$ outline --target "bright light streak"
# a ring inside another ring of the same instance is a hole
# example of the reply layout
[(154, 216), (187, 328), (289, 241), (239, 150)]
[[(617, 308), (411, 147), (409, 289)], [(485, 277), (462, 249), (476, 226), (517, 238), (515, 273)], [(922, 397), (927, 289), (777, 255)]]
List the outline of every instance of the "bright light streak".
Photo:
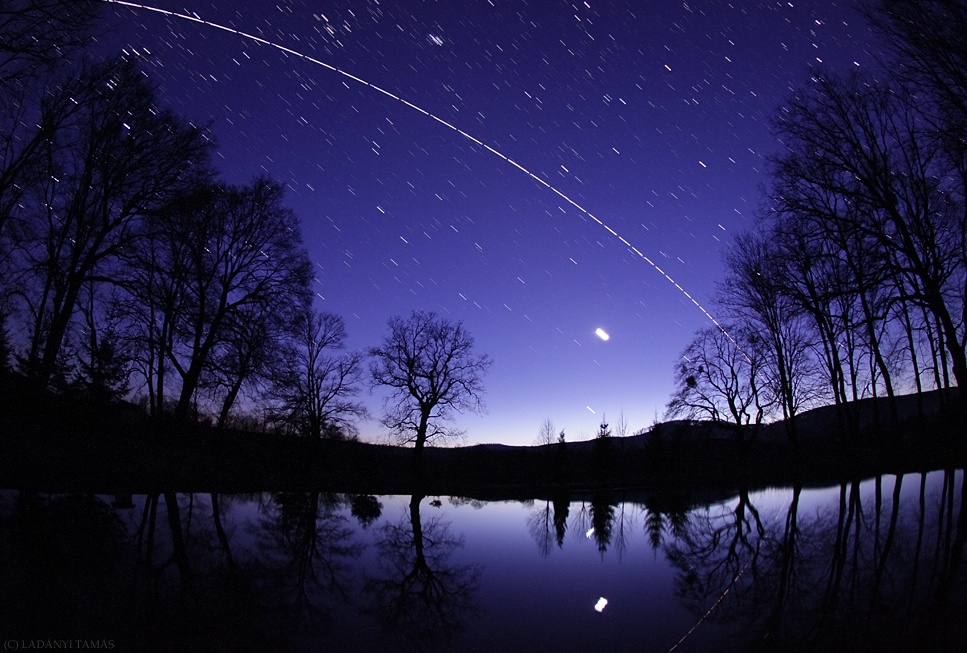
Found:
[(607, 341), (610, 339), (610, 335), (602, 328), (596, 328), (595, 334), (603, 341)]
[(381, 87), (326, 62), (288, 47), (231, 27), (202, 19), (196, 14), (187, 14), (138, 3), (121, 0), (103, 0), (104, 2), (157, 13), (170, 17), (182, 19), (234, 34), (240, 37), (271, 47), (329, 70), (401, 103), (455, 132), (503, 160), (555, 194), (609, 232), (631, 251), (653, 268), (678, 290), (720, 330), (731, 339), (732, 337), (706, 309), (689, 293), (676, 282), (671, 276), (604, 222), (560, 190), (515, 161), (489, 145), (445, 120), (399, 96)]
[(603, 597), (600, 597), (594, 607), (597, 612), (601, 613), (607, 605), (608, 603), (607, 599)]
[(594, 528), (592, 526), (586, 533), (586, 538), (590, 539), (590, 538), (594, 532)]

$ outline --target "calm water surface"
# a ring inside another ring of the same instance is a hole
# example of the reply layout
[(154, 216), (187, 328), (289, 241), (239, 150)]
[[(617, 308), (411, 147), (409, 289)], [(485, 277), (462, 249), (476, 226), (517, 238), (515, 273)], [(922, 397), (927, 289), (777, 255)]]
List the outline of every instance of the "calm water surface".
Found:
[(453, 497), (370, 496), (305, 493), (226, 495), (166, 493), (136, 496), (52, 495), (6, 491), (1, 500), (3, 600), (0, 633), (3, 639), (93, 638), (114, 640), (116, 650), (349, 650), (576, 651), (859, 650), (961, 649), (967, 638), (961, 620), (967, 606), (962, 568), (967, 521), (963, 512), (963, 472), (951, 471), (925, 475), (887, 476), (820, 489), (786, 488), (698, 497), (608, 492), (544, 497), (527, 501), (482, 501)]

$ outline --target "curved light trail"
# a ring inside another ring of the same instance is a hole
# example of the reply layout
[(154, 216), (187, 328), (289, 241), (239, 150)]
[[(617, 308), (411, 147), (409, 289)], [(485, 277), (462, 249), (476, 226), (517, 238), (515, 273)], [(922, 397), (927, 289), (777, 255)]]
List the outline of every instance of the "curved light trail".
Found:
[(447, 128), (503, 160), (555, 194), (599, 225), (660, 274), (696, 307), (720, 330), (735, 343), (731, 336), (707, 310), (704, 306), (677, 282), (661, 267), (607, 224), (562, 191), (535, 174), (522, 165), (486, 143), (442, 118), (399, 96), (379, 86), (324, 61), (262, 37), (239, 30), (229, 26), (205, 20), (194, 14), (190, 14), (167, 10), (145, 4), (120, 0), (102, 0), (108, 3), (156, 13), (200, 24), (205, 26), (234, 34), (240, 37), (278, 50), (324, 68), (369, 88), (404, 105), (409, 108), (422, 114)]

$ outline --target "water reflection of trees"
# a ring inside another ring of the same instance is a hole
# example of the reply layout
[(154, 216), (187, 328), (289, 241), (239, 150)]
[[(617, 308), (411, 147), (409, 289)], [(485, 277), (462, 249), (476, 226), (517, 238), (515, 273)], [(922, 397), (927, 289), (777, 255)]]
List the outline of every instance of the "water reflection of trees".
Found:
[(951, 638), (952, 628), (963, 628), (951, 613), (951, 606), (964, 607), (964, 582), (959, 573), (967, 530), (963, 509), (963, 484), (958, 492), (953, 471), (944, 472), (937, 494), (928, 492), (927, 476), (922, 474), (916, 500), (902, 501), (903, 484), (913, 478), (879, 477), (872, 482), (872, 496), (862, 496), (864, 486), (857, 481), (840, 485), (837, 504), (810, 514), (800, 514), (801, 487), (792, 488), (785, 508), (763, 519), (745, 494), (731, 504), (691, 512), (686, 535), (664, 545), (669, 560), (678, 570), (676, 588), (681, 600), (701, 617), (739, 626), (760, 650), (882, 648), (886, 650), (905, 650), (912, 645), (925, 650), (942, 650), (947, 641), (963, 642), (963, 631)]
[(733, 504), (720, 504), (693, 511), (689, 518), (687, 527), (681, 530), (677, 537), (664, 547), (670, 563), (681, 571), (677, 591), (684, 603), (697, 612), (706, 607), (751, 567), (752, 576), (757, 578), (759, 570), (756, 565), (765, 530), (758, 511), (752, 503), (747, 489), (742, 489)]
[(886, 476), (840, 484), (831, 501), (803, 513), (801, 485), (759, 496), (741, 488), (730, 501), (694, 508), (684, 498), (656, 493), (629, 502), (601, 491), (571, 503), (565, 493), (539, 503), (527, 516), (527, 526), (543, 557), (564, 544), (563, 532), (570, 529), (578, 539), (589, 539), (601, 554), (621, 555), (634, 542), (630, 535), (641, 531), (648, 546), (662, 553), (677, 571), (675, 587), (679, 600), (695, 614), (696, 623), (716, 622), (735, 634), (729, 646), (762, 650), (867, 649), (904, 650), (910, 647), (940, 649), (967, 641), (967, 631), (958, 612), (967, 607), (967, 585), (961, 572), (967, 535), (963, 473), (950, 470), (929, 475)]
[(156, 493), (146, 496), (136, 521), (131, 544), (136, 557), (131, 572), (130, 616), (127, 620), (130, 642), (121, 637), (121, 644), (133, 644), (149, 650), (159, 648), (254, 650), (259, 647), (285, 648), (288, 640), (281, 613), (261, 592), (263, 572), (260, 566), (233, 549), (234, 526), (226, 525), (223, 516), (232, 499), (218, 495)]
[[(235, 499), (215, 494), (205, 495), (148, 494), (133, 529), (132, 545), (136, 555), (132, 578), (133, 640), (164, 647), (212, 648), (230, 650), (284, 650), (296, 646), (296, 642), (325, 632), (332, 611), (349, 600), (352, 564), (363, 548), (353, 540), (353, 529), (341, 511), (348, 500), (341, 496), (316, 493), (288, 493), (248, 497), (259, 501), (260, 520), (253, 530), (238, 530), (223, 517)], [(369, 519), (378, 503), (368, 502)]]
[[(30, 493), (19, 496), (10, 515), (3, 519), (2, 537), (3, 621), (22, 630), (8, 634), (35, 637), (40, 633), (64, 636), (95, 632), (113, 638), (117, 647), (144, 650), (163, 648), (242, 649), (271, 643), (252, 624), (262, 607), (246, 587), (252, 586), (242, 574), (233, 573), (211, 530), (210, 511), (203, 518), (197, 497), (156, 494), (146, 497), (141, 511), (133, 516), (112, 508), (105, 500), (92, 495), (42, 496)], [(131, 529), (126, 528), (122, 514), (132, 519)], [(117, 504), (134, 507), (125, 501)]]
[[(539, 503), (537, 508), (530, 513), (527, 518), (528, 530), (535, 542), (542, 557), (547, 557), (553, 549), (555, 541), (555, 510), (550, 499)], [(558, 546), (563, 548), (563, 537)]]
[(451, 534), (448, 523), (435, 516), (426, 520), (421, 517), (420, 506), (423, 495), (413, 495), (409, 503), (408, 514), (398, 522), (384, 524), (377, 540), (379, 573), (368, 577), (363, 585), (367, 603), (366, 611), (382, 623), (386, 635), (407, 646), (438, 640), (447, 640), (462, 629), (464, 617), (480, 612), (477, 596), (480, 566), (454, 563), (451, 558), (454, 551), (463, 545), (462, 537)]
[(628, 549), (637, 530), (640, 517), (644, 514), (644, 527), (652, 547), (657, 550), (667, 533), (681, 536), (687, 516), (684, 510), (664, 513), (641, 504), (619, 499), (616, 493), (608, 491), (596, 491), (590, 497), (577, 502), (573, 513), (571, 507), (572, 503), (566, 489), (559, 489), (551, 498), (536, 502), (536, 506), (528, 515), (526, 519), (528, 530), (542, 557), (548, 557), (555, 546), (563, 548), (568, 529), (577, 537), (592, 540), (602, 557), (611, 549), (620, 559)]
[(263, 515), (258, 530), (259, 561), (265, 572), (271, 594), (277, 597), (279, 604), (288, 607), (288, 618), (296, 629), (314, 633), (320, 631), (328, 624), (333, 604), (344, 604), (350, 601), (352, 563), (362, 552), (363, 546), (354, 540), (354, 530), (348, 519), (340, 510), (347, 501), (342, 496), (317, 492), (287, 492), (274, 495), (271, 506)]
[(375, 528), (378, 572), (361, 578), (358, 560), (364, 549), (353, 519), (364, 529), (373, 526), (381, 516), (382, 504), (374, 496), (291, 492), (249, 496), (241, 501), (258, 501), (255, 523), (236, 522), (244, 507), (236, 497), (208, 494), (153, 493), (138, 502), (119, 501), (120, 512), (98, 497), (80, 496), (46, 498), (24, 493), (0, 513), (0, 567), (4, 580), (0, 609), (23, 629), (9, 635), (35, 636), (38, 632), (87, 632), (93, 627), (114, 637), (118, 646), (147, 650), (289, 650), (323, 647), (342, 649), (351, 645), (357, 631), (343, 622), (359, 619), (360, 608), (383, 624), (396, 646), (447, 638), (459, 630), (466, 616), (479, 612), (477, 597), (479, 566), (454, 563), (451, 555), (463, 542), (441, 518), (422, 519), (419, 496), (412, 498), (405, 520)]
[[(480, 567), (460, 561), (457, 552), (463, 541), (436, 512), (431, 518), (421, 495), (412, 497), (401, 520), (378, 522), (383, 510), (377, 498), (307, 492), (239, 497), (204, 494), (157, 493), (134, 504), (85, 496), (7, 495), (12, 503), (0, 512), (0, 566), (3, 621), (21, 625), (23, 634), (96, 627), (116, 635), (120, 646), (136, 641), (138, 649), (175, 648), (246, 650), (326, 646), (339, 649), (360, 618), (358, 607), (382, 625), (393, 648), (420, 648), (429, 640), (448, 641), (478, 609)], [(618, 493), (598, 492), (573, 501), (563, 490), (530, 505), (526, 522), (542, 556), (576, 542), (603, 557), (619, 557), (637, 545), (661, 552), (676, 571), (675, 593), (698, 621), (716, 622), (733, 634), (729, 645), (738, 649), (954, 649), (967, 638), (961, 618), (967, 592), (961, 568), (967, 536), (963, 471), (950, 471), (848, 482), (828, 491), (830, 498), (815, 509), (801, 486), (759, 494), (741, 491), (728, 501), (694, 509), (681, 497), (650, 495), (629, 501)], [(374, 537), (373, 564), (363, 560), (356, 521)], [(246, 528), (245, 513), (258, 514), (252, 528)]]
[[(623, 551), (627, 542), (625, 529), (628, 525), (623, 501), (619, 511), (619, 503), (611, 492), (601, 491), (592, 494), (590, 500), (581, 500), (573, 517), (571, 529), (577, 537), (582, 537), (592, 540), (600, 554), (604, 556), (616, 535), (619, 544), (618, 549), (619, 556)], [(621, 517), (617, 525), (619, 530), (615, 534), (616, 514)], [(567, 509), (564, 509), (564, 513), (566, 519)], [(563, 530), (560, 541), (563, 542)]]
[(684, 538), (689, 523), (687, 507), (675, 509), (664, 509), (647, 504), (644, 509), (644, 528), (650, 547), (657, 551), (668, 538)]
[(528, 515), (527, 520), (528, 529), (535, 542), (542, 557), (547, 557), (553, 549), (555, 543), (558, 548), (563, 548), (565, 536), (567, 531), (567, 522), (570, 510), (570, 500), (566, 489), (560, 489), (552, 498), (537, 503), (537, 507)]

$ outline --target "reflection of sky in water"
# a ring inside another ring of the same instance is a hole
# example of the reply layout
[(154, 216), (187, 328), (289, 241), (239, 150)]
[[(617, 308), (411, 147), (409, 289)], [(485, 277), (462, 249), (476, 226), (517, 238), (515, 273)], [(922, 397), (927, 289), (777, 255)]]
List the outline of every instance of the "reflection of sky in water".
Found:
[[(463, 650), (602, 650), (667, 651), (696, 625), (701, 616), (681, 598), (684, 570), (671, 564), (669, 548), (681, 545), (666, 529), (659, 550), (653, 550), (646, 527), (648, 511), (640, 504), (571, 499), (562, 543), (559, 547), (553, 521), (555, 503), (549, 500), (484, 502), (428, 496), (419, 503), (420, 519), (425, 538), (441, 537), (440, 525), (461, 542), (435, 559), (428, 539), (427, 556), (431, 563), (454, 568), (479, 567), (479, 579), (473, 597), (483, 614), (463, 616), (463, 630), (452, 644)], [(337, 501), (328, 522), (348, 528), (346, 542), (324, 543), (319, 551), (332, 552), (332, 545), (362, 545), (358, 557), (339, 558), (346, 568), (340, 579), (346, 590), (346, 600), (332, 595), (315, 596), (317, 608), (326, 612), (327, 629), (323, 635), (298, 635), (299, 644), (307, 650), (352, 641), (360, 651), (369, 646), (358, 635), (368, 637), (379, 630), (370, 617), (360, 613), (366, 581), (386, 571), (386, 551), (378, 543), (394, 526), (411, 535), (410, 496), (383, 496), (381, 516), (366, 527), (359, 526), (346, 501)], [(270, 494), (225, 497), (222, 518), (235, 559), (243, 564), (280, 554), (267, 549), (266, 525), (279, 518), (279, 507)], [(835, 527), (841, 488), (804, 489), (799, 499), (798, 524), (824, 542)], [(767, 489), (748, 496), (773, 544), (781, 539), (793, 494), (791, 489)], [(705, 650), (722, 641), (729, 641), (744, 624), (734, 619), (723, 625), (710, 618), (689, 634), (682, 650)], [(210, 494), (195, 494), (191, 500), (192, 537), (214, 540)], [(738, 496), (704, 507), (693, 508), (690, 521), (718, 526), (732, 518), (741, 502)], [(137, 534), (143, 514), (144, 496), (134, 496), (134, 508), (116, 511), (130, 535)], [(903, 479), (901, 506), (918, 505), (921, 475), (909, 475)], [(889, 520), (896, 476), (883, 476), (880, 482), (884, 526)], [(924, 494), (928, 512), (938, 506), (942, 472), (929, 475)], [(592, 513), (610, 505), (610, 538), (603, 542)], [(734, 571), (727, 572), (704, 600), (703, 612), (721, 595)], [(859, 486), (863, 506), (871, 505), (877, 495), (875, 481), (866, 479)], [(0, 493), (0, 510), (8, 516), (14, 508), (16, 493)], [(903, 510), (900, 522), (909, 531), (916, 528), (916, 512)], [(207, 550), (205, 561), (192, 562), (200, 568), (219, 560), (216, 546)], [(741, 609), (741, 599), (729, 595), (718, 610)], [(182, 522), (188, 520), (188, 496), (178, 495)], [(535, 525), (547, 525), (551, 531), (543, 549)], [(165, 530), (164, 501), (158, 506), (158, 534)], [(753, 531), (750, 546), (736, 568), (742, 568), (757, 540)], [(959, 497), (963, 474), (958, 472), (954, 497)], [(101, 499), (109, 506), (116, 497), (104, 494)], [(818, 560), (825, 560), (825, 549), (819, 549)], [(863, 527), (868, 529), (871, 517), (866, 514)], [(337, 532), (320, 528), (320, 534)], [(692, 533), (701, 542), (703, 533)]]
[[(486, 643), (483, 649), (516, 650), (522, 643), (535, 641), (554, 650), (596, 650), (603, 642), (635, 644), (636, 650), (666, 650), (694, 624), (695, 617), (673, 599), (674, 572), (660, 552), (652, 551), (645, 536), (643, 508), (629, 504), (615, 506), (614, 539), (603, 554), (593, 538), (585, 537), (584, 519), (590, 524), (590, 502), (572, 501), (569, 507), (568, 527), (562, 548), (555, 542), (547, 558), (541, 555), (527, 526), (528, 515), (545, 508), (547, 501), (470, 503), (442, 498), (438, 508), (430, 503), (438, 497), (425, 497), (420, 506), (423, 525), (435, 519), (448, 523), (452, 534), (462, 537), (464, 545), (452, 550), (451, 563), (482, 566), (479, 600), (485, 611), (481, 618), (466, 621), (462, 646), (474, 651), (475, 643)], [(231, 504), (222, 517), (234, 551), (239, 558), (255, 550), (258, 528), (270, 508), (271, 495), (262, 495), (261, 502), (250, 496), (229, 498)], [(355, 537), (366, 546), (357, 562), (360, 571), (375, 568), (378, 554), (374, 541), (382, 525), (408, 520), (410, 496), (381, 496), (382, 516), (367, 528), (356, 527), (347, 507), (339, 510), (355, 528)], [(210, 522), (210, 495), (199, 494), (194, 496), (194, 518), (199, 525)], [(338, 630), (367, 626), (352, 610), (338, 609)], [(143, 497), (135, 496), (135, 509), (120, 512), (132, 533), (141, 517)], [(626, 545), (617, 543), (623, 506)], [(600, 597), (607, 597), (607, 609), (599, 614), (594, 608)], [(696, 633), (691, 639), (700, 643), (709, 631)], [(103, 496), (104, 501), (111, 502), (114, 496)]]
[[(594, 540), (585, 537), (585, 528), (575, 528), (583, 503), (570, 503), (568, 531), (562, 549), (555, 543), (548, 557), (542, 558), (525, 524), (527, 514), (544, 507), (545, 501), (535, 501), (531, 507), (513, 503), (489, 504), (479, 510), (464, 506), (448, 512), (457, 530), (466, 533), (465, 555), (468, 560), (475, 559), (485, 566), (480, 596), (489, 613), (480, 620), (468, 625), (468, 640), (492, 639), (497, 650), (513, 650), (522, 641), (530, 641), (535, 633), (541, 633), (540, 644), (548, 650), (597, 650), (605, 642), (634, 642), (643, 650), (666, 650), (674, 641), (668, 642), (668, 633), (688, 630), (694, 618), (675, 602), (671, 601), (673, 573), (660, 553), (652, 552), (644, 536), (642, 515), (631, 516), (640, 510), (630, 505), (625, 507), (629, 545), (619, 554), (614, 540), (602, 556)], [(608, 610), (599, 614), (593, 608), (601, 596), (608, 598)]]

